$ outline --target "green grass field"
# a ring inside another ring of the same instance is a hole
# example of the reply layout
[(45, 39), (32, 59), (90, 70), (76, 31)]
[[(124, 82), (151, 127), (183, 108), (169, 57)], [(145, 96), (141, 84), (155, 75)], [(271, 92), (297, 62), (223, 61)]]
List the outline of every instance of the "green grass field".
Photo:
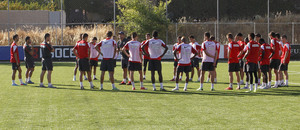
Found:
[[(11, 65), (7, 63), (0, 63), (0, 114), (0, 129), (109, 129), (300, 129), (300, 69), (300, 62), (291, 62), (289, 66), (289, 75), (290, 73), (289, 87), (265, 90), (260, 90), (256, 93), (245, 93), (245, 90), (239, 90), (227, 91), (223, 90), (228, 86), (228, 80), (227, 63), (220, 63), (218, 67), (218, 84), (215, 85), (216, 91), (210, 92), (210, 84), (205, 83), (203, 92), (196, 91), (200, 84), (196, 82), (189, 83), (187, 92), (182, 91), (184, 83), (180, 83), (180, 92), (171, 92), (175, 85), (174, 82), (169, 81), (172, 77), (173, 62), (163, 62), (164, 87), (170, 91), (164, 92), (156, 91), (152, 91), (149, 72), (147, 74), (147, 78), (144, 84), (149, 90), (143, 91), (138, 90), (132, 91), (130, 86), (117, 86), (121, 91), (111, 91), (111, 85), (108, 81), (107, 73), (105, 77), (104, 91), (98, 91), (100, 84), (99, 80), (93, 82), (97, 88), (96, 90), (89, 90), (89, 85), (87, 81), (83, 82), (87, 90), (80, 90), (79, 81), (72, 82), (74, 63), (55, 63), (53, 74), (53, 84), (58, 87), (57, 89), (41, 88), (37, 87), (41, 68), (38, 62), (32, 79), (35, 83), (34, 85), (11, 87)], [(121, 80), (122, 74), (119, 61), (115, 75), (118, 84)], [(139, 88), (139, 82), (135, 81), (137, 88)], [(22, 67), (24, 74), (25, 72), (24, 63)], [(100, 74), (98, 70), (98, 79)], [(15, 81), (19, 84), (18, 80)]]

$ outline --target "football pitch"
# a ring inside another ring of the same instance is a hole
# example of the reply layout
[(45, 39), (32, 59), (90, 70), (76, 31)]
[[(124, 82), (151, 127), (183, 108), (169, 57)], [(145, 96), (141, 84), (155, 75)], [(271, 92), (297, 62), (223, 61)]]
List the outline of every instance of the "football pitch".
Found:
[[(0, 63), (0, 125), (0, 129), (300, 129), (300, 62), (291, 62), (289, 65), (289, 87), (282, 87), (274, 89), (260, 90), (256, 93), (245, 93), (246, 90), (235, 90), (229, 91), (224, 90), (228, 85), (228, 63), (219, 63), (217, 70), (218, 74), (218, 82), (215, 86), (216, 91), (210, 91), (210, 83), (204, 83), (204, 91), (200, 92), (195, 90), (200, 87), (198, 82), (190, 82), (188, 85), (188, 91), (183, 93), (184, 82), (180, 82), (180, 91), (176, 92), (171, 91), (175, 86), (175, 82), (168, 81), (173, 77), (173, 62), (162, 62), (163, 71), (164, 85), (168, 92), (152, 91), (152, 85), (150, 81), (150, 73), (147, 71), (147, 78), (144, 82), (144, 86), (149, 89), (144, 91), (139, 90), (138, 72), (135, 73), (135, 77), (136, 91), (131, 90), (131, 86), (122, 86), (118, 85), (122, 78), (121, 66), (119, 61), (115, 71), (116, 85), (121, 91), (112, 91), (110, 82), (108, 80), (108, 72), (105, 76), (104, 90), (99, 92), (100, 80), (93, 81), (96, 88), (95, 90), (90, 90), (88, 81), (84, 81), (85, 90), (80, 90), (79, 83), (77, 74), (77, 81), (72, 81), (73, 76), (74, 62), (68, 63), (62, 62), (60, 63), (54, 63), (54, 69), (52, 79), (52, 83), (59, 88), (55, 89), (37, 87), (39, 84), (39, 77), (41, 70), (40, 63), (36, 63), (36, 67), (32, 79), (35, 84), (26, 86), (11, 86), (11, 64), (7, 63)], [(22, 63), (23, 82), (25, 79), (25, 67)], [(100, 72), (98, 67), (97, 79), (99, 79)], [(159, 88), (159, 83), (156, 83), (156, 87)], [(47, 86), (46, 76), (44, 82)], [(198, 80), (194, 76), (194, 81)], [(18, 79), (15, 83), (19, 84)]]

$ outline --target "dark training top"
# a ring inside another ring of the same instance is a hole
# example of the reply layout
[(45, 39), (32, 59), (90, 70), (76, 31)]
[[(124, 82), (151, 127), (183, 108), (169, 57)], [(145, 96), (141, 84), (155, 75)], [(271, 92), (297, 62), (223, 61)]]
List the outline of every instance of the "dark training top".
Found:
[(42, 57), (42, 58), (47, 59), (51, 58), (52, 56), (51, 52), (52, 48), (52, 45), (49, 44), (44, 41), (41, 45)]
[(34, 59), (32, 55), (30, 53), (32, 50), (31, 46), (29, 44), (25, 43), (23, 47), (24, 52), (25, 56), (26, 59), (29, 60), (33, 60)]
[[(126, 39), (125, 37), (121, 42), (120, 39), (117, 43), (118, 49), (122, 49), (126, 44), (128, 41), (127, 37)], [(130, 57), (128, 57), (121, 51), (122, 58), (124, 59), (128, 59)], [(127, 51), (126, 49), (127, 53), (129, 53), (128, 49)]]

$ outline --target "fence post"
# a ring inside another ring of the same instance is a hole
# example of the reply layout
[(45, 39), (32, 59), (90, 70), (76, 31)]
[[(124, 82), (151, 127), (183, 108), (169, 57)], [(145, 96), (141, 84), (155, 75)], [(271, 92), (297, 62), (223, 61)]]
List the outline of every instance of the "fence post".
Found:
[(292, 22), (292, 44), (295, 44), (295, 32), (294, 28), (295, 24), (296, 23)]
[(175, 25), (176, 35), (176, 39), (178, 36), (178, 23), (176, 23)]
[(215, 33), (215, 38), (217, 38), (217, 23), (216, 21), (214, 25)]
[(58, 45), (58, 39), (57, 34), (58, 26), (56, 22), (55, 24), (55, 30), (56, 34), (55, 32), (56, 45)]
[(9, 6), (10, 8), (9, 4), (9, 0), (7, 0), (8, 6), (7, 4), (8, 9), (7, 20), (8, 21), (7, 24), (8, 38), (8, 46), (10, 46), (10, 37), (9, 28), (10, 18), (9, 14), (10, 16), (10, 11)]
[[(98, 23), (96, 23), (96, 36), (94, 37), (98, 37)], [(115, 34), (114, 33), (114, 35), (115, 35)]]
[(256, 33), (256, 24), (257, 23), (253, 22), (254, 29), (254, 33)]

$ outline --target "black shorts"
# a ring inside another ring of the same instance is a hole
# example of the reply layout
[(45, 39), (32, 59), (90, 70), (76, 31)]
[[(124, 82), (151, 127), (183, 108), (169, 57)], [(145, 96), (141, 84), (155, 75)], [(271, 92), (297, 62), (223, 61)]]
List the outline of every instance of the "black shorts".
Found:
[(244, 61), (241, 59), (239, 59), (239, 66), (242, 70), (244, 67)]
[(101, 61), (100, 70), (103, 71), (114, 71), (114, 59), (110, 59), (108, 60), (103, 60)]
[(49, 71), (53, 71), (53, 66), (52, 59), (50, 58), (45, 58), (47, 59), (42, 58), (42, 70), (45, 71), (45, 70)]
[(245, 66), (247, 66), (247, 72), (257, 72), (258, 70), (258, 64), (256, 63), (249, 63)]
[(240, 71), (240, 68), (239, 63), (229, 63), (228, 70), (228, 72), (235, 72)]
[(280, 59), (272, 59), (270, 62), (270, 68), (273, 69), (278, 70), (279, 69), (280, 63), (281, 62)]
[(288, 69), (288, 64), (285, 64), (281, 63), (279, 69), (281, 71), (287, 71)]
[(80, 59), (78, 60), (79, 66), (79, 71), (90, 71), (91, 67), (90, 69), (90, 64), (89, 59), (85, 58)]
[(150, 71), (161, 71), (162, 67), (161, 69), (161, 61), (159, 60), (149, 60), (149, 64), (148, 69)]
[(128, 68), (128, 58), (124, 59), (125, 58), (121, 59), (122, 68)]
[(18, 68), (21, 67), (17, 65), (17, 63), (12, 63), (12, 70), (18, 70)]
[(137, 63), (131, 62), (129, 60), (128, 70), (131, 71), (141, 71), (142, 69), (142, 64), (141, 63)]
[(199, 67), (199, 63), (200, 59), (198, 58), (194, 58), (193, 60), (192, 58), (191, 64), (192, 62), (192, 67)]
[(176, 67), (178, 66), (178, 61), (174, 60), (174, 65), (173, 63), (174, 67)]
[(143, 70), (146, 71), (147, 65), (149, 61), (149, 59), (145, 59), (143, 60), (144, 64), (143, 63), (144, 67)]
[(214, 71), (215, 67), (212, 65), (215, 63), (211, 62), (202, 62), (201, 69), (203, 71)]
[(178, 66), (177, 69), (177, 73), (179, 73), (183, 72), (187, 73), (191, 72), (191, 68), (193, 68), (189, 65), (190, 66)]
[(117, 59), (113, 59), (114, 61), (114, 67), (116, 67), (116, 65)]
[(268, 65), (261, 65), (260, 68), (261, 72), (269, 72), (270, 66)]
[(29, 68), (34, 68), (35, 66), (34, 60), (33, 59), (29, 59), (25, 58), (25, 61), (24, 59), (27, 70)]
[(98, 66), (98, 59), (97, 61), (95, 60), (90, 60), (90, 66)]

